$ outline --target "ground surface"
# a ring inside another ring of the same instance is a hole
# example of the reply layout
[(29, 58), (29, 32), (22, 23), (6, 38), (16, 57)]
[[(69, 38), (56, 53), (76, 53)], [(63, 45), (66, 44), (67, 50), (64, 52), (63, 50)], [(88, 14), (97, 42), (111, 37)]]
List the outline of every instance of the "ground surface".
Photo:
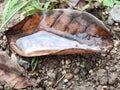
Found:
[[(103, 55), (74, 55), (56, 56), (52, 56), (38, 57), (39, 61), (39, 64), (37, 68), (34, 72), (28, 71), (27, 74), (34, 83), (35, 84), (34, 87), (28, 87), (25, 89), (22, 90), (120, 90), (120, 50), (119, 45), (116, 45), (112, 51), (107, 55), (101, 54)], [(18, 19), (19, 13), (17, 17), (17, 14), (14, 18), (16, 19), (12, 19), (8, 25), (9, 26), (11, 26), (20, 20)], [(0, 17), (1, 19), (1, 14), (5, 5), (6, 1), (4, 3), (0, 3)], [(1, 38), (0, 41), (2, 44), (1, 48), (2, 50), (6, 50), (6, 47), (4, 47), (3, 42), (4, 42), (4, 38)], [(8, 90), (12, 90), (4, 87), (6, 86), (2, 85), (0, 86), (0, 90), (4, 90), (2, 89)], [(19, 57), (25, 60), (31, 59), (29, 58), (25, 58)], [(116, 27), (118, 26), (113, 26)]]

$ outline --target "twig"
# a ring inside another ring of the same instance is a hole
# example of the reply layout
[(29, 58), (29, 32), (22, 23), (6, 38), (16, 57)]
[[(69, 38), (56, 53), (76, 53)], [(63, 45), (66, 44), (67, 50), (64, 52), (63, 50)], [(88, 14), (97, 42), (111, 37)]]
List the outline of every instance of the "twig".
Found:
[(58, 85), (65, 76), (65, 74), (58, 80), (57, 80), (53, 87), (54, 88)]

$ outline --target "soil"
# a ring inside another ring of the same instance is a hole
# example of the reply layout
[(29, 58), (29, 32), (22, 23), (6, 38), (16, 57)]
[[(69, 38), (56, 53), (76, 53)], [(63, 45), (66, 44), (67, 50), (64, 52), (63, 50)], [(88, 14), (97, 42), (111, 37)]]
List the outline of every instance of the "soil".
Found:
[[(28, 87), (21, 90), (120, 90), (120, 44), (118, 44), (119, 41), (117, 37), (113, 31), (112, 32), (115, 43), (115, 45), (111, 52), (109, 54), (91, 55), (86, 54), (82, 55), (66, 55), (50, 56), (36, 57), (39, 59), (39, 63), (37, 67), (33, 72), (31, 69), (31, 65), (30, 67), (27, 71), (26, 69), (26, 76), (30, 78), (34, 84), (32, 87)], [(0, 49), (4, 51), (6, 51), (4, 50), (10, 51), (8, 46), (6, 40), (5, 36), (1, 34), (0, 42), (1, 47)], [(6, 28), (11, 26), (15, 25), (15, 23), (19, 22), (20, 18), (19, 19), (20, 14), (17, 14), (11, 19)], [(2, 12), (5, 6), (7, 0), (3, 1), (5, 2), (0, 3), (0, 20), (1, 18)], [(26, 58), (18, 55), (16, 56), (20, 59), (25, 60), (29, 63), (31, 62), (32, 58)], [(0, 90), (14, 90), (7, 87), (3, 85), (0, 85)], [(109, 26), (107, 25), (110, 30), (112, 26), (112, 30), (114, 30), (114, 28), (119, 27), (118, 24), (117, 25)], [(105, 17), (103, 16), (107, 17), (103, 19), (102, 19), (105, 24), (106, 22), (106, 18), (109, 16), (108, 12), (107, 14), (106, 14), (101, 17)], [(105, 12), (105, 8), (102, 12), (103, 13)], [(0, 22), (1, 24), (1, 20)]]

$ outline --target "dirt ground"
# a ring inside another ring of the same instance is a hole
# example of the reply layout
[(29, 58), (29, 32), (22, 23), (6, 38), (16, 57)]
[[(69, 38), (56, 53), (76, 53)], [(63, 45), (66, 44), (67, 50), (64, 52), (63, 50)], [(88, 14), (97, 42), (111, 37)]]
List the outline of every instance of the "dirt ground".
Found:
[[(31, 72), (29, 69), (27, 72), (27, 76), (34, 82), (34, 86), (32, 87), (28, 87), (21, 90), (120, 90), (120, 46), (119, 48), (120, 45), (115, 45), (115, 46), (112, 51), (108, 54), (94, 55), (90, 55), (86, 54), (82, 55), (70, 55), (52, 56), (48, 56), (38, 57), (39, 61), (39, 65), (38, 66), (34, 72)], [(19, 14), (18, 14), (9, 22), (8, 26), (12, 26), (13, 25), (19, 21)], [(1, 15), (6, 2), (5, 0), (3, 3), (0, 3), (0, 19), (1, 19)], [(0, 38), (1, 45), (1, 49), (3, 50), (7, 50), (6, 49), (3, 44), (4, 40), (3, 38)], [(3, 85), (0, 85), (0, 90), (13, 90)], [(18, 56), (18, 59), (29, 60), (32, 58), (27, 58)], [(115, 35), (113, 35), (114, 40), (118, 41), (120, 41), (115, 38)], [(116, 26), (110, 26), (113, 27), (118, 27)], [(109, 25), (108, 28), (110, 28)]]

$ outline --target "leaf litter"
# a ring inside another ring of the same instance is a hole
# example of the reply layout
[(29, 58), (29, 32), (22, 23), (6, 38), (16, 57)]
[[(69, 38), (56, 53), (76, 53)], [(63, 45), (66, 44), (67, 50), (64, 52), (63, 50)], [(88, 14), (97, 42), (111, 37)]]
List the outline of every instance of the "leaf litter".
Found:
[(28, 86), (31, 86), (32, 84), (32, 83), (29, 79), (22, 75), (19, 71), (21, 71), (21, 67), (20, 66), (18, 67), (17, 59), (16, 59), (15, 55), (12, 55), (12, 59), (7, 53), (8, 52), (2, 51), (0, 51), (0, 82), (1, 82), (7, 86), (8, 86), (15, 89), (19, 89), (24, 88)]

